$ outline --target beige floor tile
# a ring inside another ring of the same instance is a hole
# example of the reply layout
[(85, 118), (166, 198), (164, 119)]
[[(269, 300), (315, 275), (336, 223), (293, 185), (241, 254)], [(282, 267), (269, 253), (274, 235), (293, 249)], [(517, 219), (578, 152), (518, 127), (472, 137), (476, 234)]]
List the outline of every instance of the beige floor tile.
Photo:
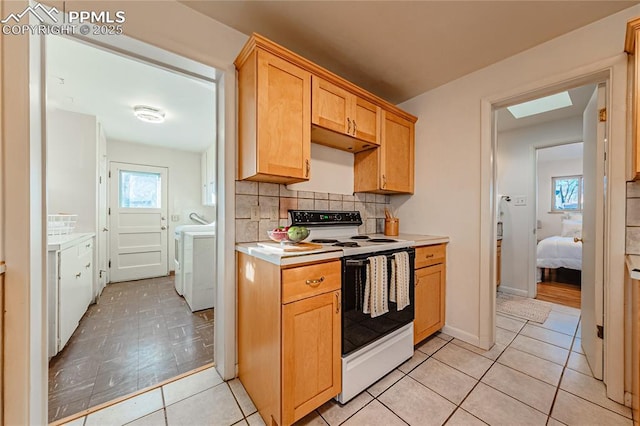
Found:
[(160, 389), (156, 389), (98, 411), (88, 415), (85, 424), (87, 426), (98, 425), (98, 426), (119, 424), (117, 425), (122, 425), (145, 416), (163, 408), (162, 394)]
[(257, 410), (253, 402), (247, 393), (239, 379), (235, 379), (227, 382), (231, 389), (244, 415), (244, 416), (248, 416), (256, 412)]
[(225, 383), (221, 384), (175, 403), (166, 407), (167, 419), (168, 426), (173, 426), (212, 425), (231, 425), (243, 419), (242, 411), (236, 402), (230, 389)]
[(406, 375), (399, 370), (395, 369), (389, 373), (377, 382), (370, 386), (367, 390), (372, 396), (376, 397), (385, 391), (394, 384)]
[(496, 326), (513, 332), (519, 332), (526, 323), (526, 321), (521, 320), (506, 316), (505, 315), (497, 314), (496, 317)]
[(378, 399), (382, 403), (405, 421), (411, 425), (422, 425), (429, 424), (442, 425), (456, 408), (456, 406), (444, 398), (413, 379), (409, 377), (405, 377), (380, 396)]
[(628, 418), (621, 416), (613, 412), (559, 389), (551, 416), (556, 419), (568, 425), (601, 425), (614, 426), (619, 425), (632, 426), (632, 420)]
[(593, 376), (591, 369), (588, 364), (586, 356), (582, 354), (575, 352), (571, 352), (567, 366), (570, 369), (578, 371), (584, 374), (589, 376)]
[(427, 355), (419, 351), (415, 351), (412, 357), (404, 363), (398, 367), (398, 370), (406, 374), (426, 360), (428, 357)]
[(483, 421), (491, 425), (507, 425), (511, 426), (516, 424), (521, 426), (526, 425), (545, 425), (547, 416), (523, 403), (482, 383), (479, 383), (476, 387), (466, 399), (461, 407)]
[(505, 347), (509, 345), (513, 340), (516, 337), (517, 333), (512, 331), (507, 330), (499, 327), (496, 327), (495, 343), (505, 346)]
[(445, 333), (441, 332), (438, 332), (434, 335), (448, 342), (452, 340), (453, 338), (453, 337)]
[(570, 369), (566, 369), (561, 380), (560, 388), (564, 390), (596, 404), (609, 409), (623, 416), (631, 418), (631, 409), (615, 402), (607, 398), (605, 386), (603, 382), (592, 377)]
[(363, 407), (373, 399), (371, 395), (367, 392), (363, 392), (344, 405), (340, 404), (332, 399), (317, 409), (325, 421), (330, 425), (339, 425)]
[(549, 417), (548, 419), (547, 426), (561, 426), (565, 425), (565, 424), (557, 420), (552, 418), (553, 417)]
[(513, 348), (509, 346), (497, 360), (497, 362), (512, 368), (555, 386), (559, 383), (563, 368), (559, 365)]
[(452, 344), (444, 347), (433, 355), (434, 358), (475, 378), (478, 379), (488, 370), (492, 363), (492, 361), (468, 350)]
[(576, 352), (580, 354), (584, 354), (584, 351), (582, 347), (582, 339), (578, 337), (577, 336), (574, 340), (574, 342), (572, 348), (571, 347), (572, 352)]
[(552, 312), (556, 312), (570, 315), (580, 317), (581, 315), (581, 311), (580, 309), (568, 306), (561, 305), (554, 303), (553, 302), (552, 311)]
[(244, 419), (241, 420), (233, 424), (232, 426), (249, 426), (248, 422)]
[(529, 324), (527, 324), (519, 334), (529, 337), (567, 349), (571, 348), (573, 337), (562, 333), (557, 332), (552, 330)]
[(446, 423), (447, 426), (481, 426), (487, 424), (475, 417), (461, 408), (458, 408)]
[(507, 346), (499, 344), (494, 344), (491, 349), (487, 350), (480, 348), (458, 339), (454, 339), (451, 343), (473, 352), (486, 358), (493, 360), (497, 359)]
[(518, 335), (511, 344), (511, 347), (531, 354), (543, 359), (550, 361), (563, 366), (565, 365), (569, 352), (568, 350), (522, 335)]
[(371, 426), (405, 426), (405, 423), (391, 411), (379, 402), (375, 399), (352, 417), (347, 420), (344, 424), (346, 426), (360, 426), (364, 425)]
[(475, 385), (477, 380), (435, 359), (431, 358), (412, 371), (409, 376), (456, 404), (460, 404), (462, 401)]
[(162, 409), (157, 411), (139, 419), (127, 424), (126, 426), (165, 426), (166, 424), (165, 411), (166, 410)]
[(199, 372), (162, 386), (162, 390), (164, 395), (165, 405), (169, 405), (205, 390), (213, 387), (223, 382), (222, 378), (218, 374), (214, 367), (212, 367), (203, 371)]
[(495, 363), (483, 378), (482, 382), (546, 414), (549, 414), (553, 401), (555, 395), (556, 387), (498, 363)]
[[(294, 424), (296, 426), (326, 426), (327, 422), (325, 421), (317, 411), (314, 411), (309, 414)], [(255, 414), (249, 417), (251, 426), (251, 417), (255, 416)]]
[(84, 426), (85, 420), (86, 420), (86, 416), (85, 416), (64, 424), (61, 426)]
[[(249, 426), (266, 426), (266, 424), (258, 412), (256, 412), (246, 418), (247, 422), (248, 422)], [(301, 424), (310, 425), (326, 425), (326, 424), (323, 420), (319, 420), (322, 422), (320, 423), (303, 423)], [(312, 414), (315, 413), (316, 416), (321, 419), (318, 413), (314, 411)], [(301, 421), (303, 420), (305, 419), (301, 419)]]
[(430, 356), (442, 347), (447, 344), (447, 340), (442, 339), (436, 336), (432, 336), (425, 341), (420, 344), (416, 349)]
[(542, 324), (540, 324), (541, 327), (549, 329), (563, 333), (572, 336), (576, 335), (576, 328), (579, 321), (579, 317), (562, 313), (551, 311), (546, 321)]

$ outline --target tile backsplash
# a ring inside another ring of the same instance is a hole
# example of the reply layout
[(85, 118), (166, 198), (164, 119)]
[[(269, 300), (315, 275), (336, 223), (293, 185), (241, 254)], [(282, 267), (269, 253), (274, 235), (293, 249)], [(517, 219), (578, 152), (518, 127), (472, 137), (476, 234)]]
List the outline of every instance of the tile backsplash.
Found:
[(386, 195), (363, 193), (357, 193), (350, 195), (290, 190), (284, 185), (269, 183), (242, 181), (236, 181), (235, 200), (236, 242), (249, 242), (268, 240), (267, 231), (280, 226), (285, 226), (289, 224), (288, 213), (289, 209), (312, 210), (343, 210), (347, 211), (356, 210), (360, 211), (364, 223), (359, 228), (359, 234), (383, 233), (384, 224), (384, 209), (390, 204), (390, 197)]
[(627, 182), (627, 188), (626, 195), (627, 199), (626, 212), (626, 253), (629, 254), (640, 255), (640, 182)]

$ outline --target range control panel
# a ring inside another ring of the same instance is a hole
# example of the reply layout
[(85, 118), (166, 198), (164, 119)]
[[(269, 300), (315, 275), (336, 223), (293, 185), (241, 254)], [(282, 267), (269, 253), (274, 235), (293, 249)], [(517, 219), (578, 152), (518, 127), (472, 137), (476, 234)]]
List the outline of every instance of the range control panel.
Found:
[(309, 210), (289, 210), (289, 214), (293, 225), (312, 226), (358, 226), (362, 224), (361, 216), (359, 211), (331, 211)]

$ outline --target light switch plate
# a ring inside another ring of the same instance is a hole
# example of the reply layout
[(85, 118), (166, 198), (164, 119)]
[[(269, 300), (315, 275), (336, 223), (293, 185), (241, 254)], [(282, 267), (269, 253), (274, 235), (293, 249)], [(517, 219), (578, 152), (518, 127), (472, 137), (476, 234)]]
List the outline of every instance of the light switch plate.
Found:
[(514, 197), (514, 205), (517, 206), (524, 206), (527, 204), (527, 200), (526, 196), (518, 196)]
[(171, 221), (174, 222), (179, 222), (180, 220), (180, 215), (176, 214), (172, 215), (171, 216)]

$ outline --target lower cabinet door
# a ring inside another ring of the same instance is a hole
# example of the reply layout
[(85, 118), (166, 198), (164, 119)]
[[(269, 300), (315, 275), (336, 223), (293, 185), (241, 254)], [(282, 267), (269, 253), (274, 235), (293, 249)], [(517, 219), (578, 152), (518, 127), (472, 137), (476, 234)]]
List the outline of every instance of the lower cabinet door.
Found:
[(282, 421), (284, 425), (289, 425), (300, 419), (328, 400), (341, 392), (341, 322), (340, 317), (341, 301), (341, 292), (338, 290), (283, 305), (282, 344), (282, 372), (283, 376), (282, 411)]
[(415, 308), (414, 331), (414, 344), (416, 344), (443, 327), (445, 322), (445, 267), (443, 263), (416, 270), (415, 289)]

